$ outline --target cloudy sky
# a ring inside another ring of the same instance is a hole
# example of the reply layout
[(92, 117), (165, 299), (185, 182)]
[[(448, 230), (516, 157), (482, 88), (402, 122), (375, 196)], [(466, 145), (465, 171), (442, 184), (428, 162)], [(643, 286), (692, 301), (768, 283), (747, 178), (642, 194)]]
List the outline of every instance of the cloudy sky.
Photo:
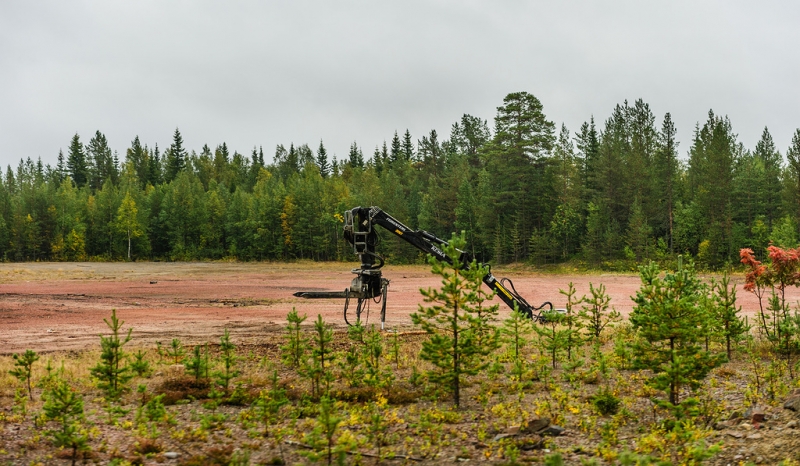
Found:
[(696, 122), (705, 120), (709, 108), (729, 116), (741, 142), (752, 149), (766, 125), (783, 153), (800, 123), (800, 3), (787, 1), (526, 1), (267, 1), (48, 1), (9, 1), (0, 1), (0, 164), (16, 166), (21, 157), (39, 158), (53, 165), (76, 131), (86, 143), (98, 129), (122, 158), (134, 135), (150, 146), (167, 147), (177, 126), (190, 150), (226, 142), (231, 149), (248, 154), (254, 146), (262, 146), (270, 159), (276, 144), (307, 143), (315, 149), (322, 138), (329, 151), (342, 158), (354, 140), (370, 155), (375, 145), (408, 128), (415, 140), (433, 129), (446, 136), (450, 126), (465, 112), (491, 121), (505, 94), (516, 91), (529, 91), (541, 100), (548, 118), (574, 131), (593, 114), (601, 124), (616, 104), (641, 98), (650, 104), (659, 124), (665, 112), (671, 112), (678, 127), (681, 153), (686, 154)]

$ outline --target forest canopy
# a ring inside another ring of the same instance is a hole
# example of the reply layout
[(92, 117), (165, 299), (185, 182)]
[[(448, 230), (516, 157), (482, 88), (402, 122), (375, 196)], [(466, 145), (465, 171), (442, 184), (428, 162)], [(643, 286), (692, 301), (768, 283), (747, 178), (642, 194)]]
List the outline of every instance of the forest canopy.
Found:
[[(7, 261), (60, 260), (186, 260), (232, 258), (242, 260), (340, 260), (354, 257), (341, 239), (342, 212), (353, 207), (377, 205), (411, 227), (425, 229), (445, 238), (455, 231), (466, 231), (469, 251), (482, 260), (497, 263), (526, 261), (537, 265), (577, 260), (600, 268), (619, 261), (659, 260), (689, 254), (705, 267), (714, 268), (737, 262), (740, 248), (751, 248), (762, 258), (768, 245), (796, 247), (800, 225), (800, 128), (783, 157), (767, 128), (752, 150), (738, 141), (730, 120), (711, 111), (695, 128), (686, 157), (680, 157), (675, 125), (669, 113), (658, 119), (643, 100), (618, 104), (601, 124), (591, 117), (574, 132), (547, 119), (542, 103), (532, 93), (510, 93), (498, 108), (491, 127), (486, 119), (465, 114), (443, 138), (434, 129), (415, 141), (409, 131), (394, 134), (370, 153), (354, 141), (346, 158), (330, 157), (323, 143), (278, 145), (270, 163), (259, 146), (248, 155), (230, 151), (225, 143), (189, 151), (176, 128), (170, 145), (162, 151), (134, 137), (123, 158), (110, 149), (107, 139), (99, 130), (86, 143), (76, 133), (54, 167), (28, 158), (7, 169), (0, 183), (0, 259)], [(395, 261), (412, 262), (420, 259), (418, 251), (397, 241), (385, 241), (381, 250)]]

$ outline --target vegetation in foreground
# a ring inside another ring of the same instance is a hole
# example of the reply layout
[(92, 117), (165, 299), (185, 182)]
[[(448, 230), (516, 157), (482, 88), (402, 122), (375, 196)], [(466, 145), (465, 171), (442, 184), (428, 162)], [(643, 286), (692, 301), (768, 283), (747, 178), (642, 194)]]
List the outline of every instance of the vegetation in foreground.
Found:
[[(310, 326), (294, 310), (288, 314), (285, 334), (265, 336), (264, 345), (240, 347), (226, 330), (217, 344), (186, 345), (178, 339), (156, 348), (135, 348), (135, 334), (113, 311), (98, 351), (41, 356), (31, 351), (0, 360), (0, 464), (131, 464), (232, 465), (259, 464), (456, 464), (467, 461), (494, 464), (720, 464), (748, 462), (796, 464), (800, 450), (793, 441), (798, 420), (780, 406), (798, 384), (797, 367), (800, 350), (800, 317), (783, 298), (785, 287), (798, 285), (799, 251), (770, 248), (770, 263), (762, 264), (746, 249), (741, 258), (749, 270), (745, 290), (758, 294), (763, 306), (755, 323), (743, 320), (736, 305), (736, 291), (727, 278), (701, 283), (688, 261), (665, 273), (652, 264), (640, 268), (642, 283), (627, 323), (609, 306), (602, 285), (592, 285), (584, 297), (571, 283), (562, 291), (568, 303), (566, 313), (550, 313), (542, 326), (515, 312), (501, 322), (480, 286), (479, 267), (473, 274), (433, 261), (431, 270), (442, 278), (441, 288), (423, 290), (424, 303), (414, 317), (415, 328), (383, 333), (361, 324), (337, 332), (319, 316)], [(462, 238), (454, 237), (451, 247), (462, 247)]]

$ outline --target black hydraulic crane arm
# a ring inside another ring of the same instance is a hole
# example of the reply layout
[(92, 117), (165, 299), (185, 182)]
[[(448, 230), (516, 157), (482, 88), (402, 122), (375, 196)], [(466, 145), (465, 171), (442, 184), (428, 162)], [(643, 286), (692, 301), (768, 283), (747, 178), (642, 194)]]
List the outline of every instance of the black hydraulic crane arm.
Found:
[[(413, 230), (377, 207), (357, 207), (345, 212), (344, 223), (344, 237), (353, 247), (360, 260), (360, 267), (351, 271), (357, 276), (352, 281), (350, 287), (342, 291), (297, 291), (294, 296), (309, 298), (345, 298), (344, 317), (348, 325), (347, 312), (351, 298), (357, 300), (355, 321), (360, 321), (361, 312), (369, 307), (369, 299), (381, 304), (381, 326), (385, 321), (385, 312), (389, 281), (382, 277), (381, 270), (384, 264), (384, 258), (375, 252), (378, 241), (377, 226), (390, 232), (424, 252), (429, 254), (439, 260), (454, 264), (454, 259), (443, 253), (443, 248), (448, 242), (424, 230)], [(537, 307), (531, 305), (516, 291), (512, 281), (507, 278), (497, 279), (487, 264), (481, 264), (487, 268), (487, 273), (482, 280), (504, 302), (510, 307), (539, 322), (545, 322), (543, 311), (553, 310), (553, 305), (548, 301)], [(469, 267), (472, 261), (468, 254), (462, 251), (458, 261), (462, 267)]]
[[(449, 242), (423, 230), (413, 230), (379, 208), (374, 207), (358, 207), (348, 211), (345, 220), (345, 239), (353, 245), (358, 255), (368, 257), (374, 253), (374, 245), (376, 241), (376, 234), (373, 227), (377, 225), (394, 234), (405, 241), (441, 261), (445, 261), (452, 264), (455, 259), (446, 255), (442, 250)], [(537, 307), (530, 305), (515, 289), (513, 283), (508, 278), (497, 279), (492, 273), (490, 267), (486, 264), (481, 264), (487, 267), (488, 272), (483, 278), (483, 282), (496, 293), (499, 298), (512, 309), (516, 308), (521, 312), (531, 318), (542, 321), (542, 309), (552, 310), (552, 303), (546, 302)], [(464, 267), (469, 267), (472, 261), (468, 254), (462, 251), (458, 261)], [(362, 269), (365, 264), (362, 258)]]

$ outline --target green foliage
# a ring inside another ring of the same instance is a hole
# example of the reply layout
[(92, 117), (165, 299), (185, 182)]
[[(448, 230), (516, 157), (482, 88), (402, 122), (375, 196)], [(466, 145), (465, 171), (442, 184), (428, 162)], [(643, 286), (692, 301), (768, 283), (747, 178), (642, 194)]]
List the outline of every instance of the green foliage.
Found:
[(501, 329), (501, 333), (503, 341), (512, 355), (512, 374), (516, 377), (517, 381), (521, 381), (525, 371), (525, 363), (522, 354), (522, 350), (530, 343), (529, 336), (533, 331), (533, 321), (515, 306), (508, 318), (504, 321)]
[(182, 344), (178, 338), (173, 338), (169, 347), (165, 351), (166, 356), (173, 359), (173, 363), (177, 365), (182, 361), (186, 353), (185, 349), (183, 348)]
[(613, 394), (613, 392), (606, 387), (603, 387), (594, 395), (589, 399), (601, 415), (607, 416), (616, 414), (618, 412), (621, 401), (618, 397)]
[(741, 307), (736, 305), (736, 288), (735, 284), (731, 284), (729, 275), (725, 273), (720, 282), (712, 282), (713, 317), (716, 325), (725, 342), (726, 352), (729, 361), (732, 356), (732, 345), (744, 339), (751, 328), (744, 321), (740, 315)]
[(133, 373), (140, 377), (149, 377), (152, 371), (150, 364), (145, 358), (147, 353), (140, 349), (133, 353), (134, 360), (130, 362), (129, 366), (132, 373)]
[(270, 389), (261, 391), (258, 398), (254, 401), (253, 409), (257, 418), (261, 421), (264, 426), (264, 438), (269, 435), (270, 429), (278, 420), (282, 408), (289, 404), (285, 389), (280, 386), (278, 377), (277, 370), (273, 370)]
[(304, 436), (305, 443), (311, 446), (313, 450), (309, 452), (303, 452), (306, 457), (312, 461), (316, 462), (322, 460), (329, 466), (333, 463), (334, 455), (336, 455), (338, 463), (343, 463), (345, 452), (338, 448), (334, 440), (339, 426), (343, 419), (336, 415), (334, 402), (325, 395), (320, 400), (320, 410), (319, 415), (316, 419), (316, 424), (312, 431), (308, 433)]
[(74, 466), (79, 452), (88, 450), (88, 437), (82, 432), (81, 423), (84, 417), (83, 399), (64, 381), (59, 381), (52, 389), (45, 392), (43, 410), (46, 418), (60, 423), (60, 429), (47, 431), (56, 446), (72, 449), (72, 462)]
[(230, 381), (234, 378), (240, 376), (240, 371), (236, 369), (238, 358), (236, 355), (236, 346), (230, 340), (230, 335), (227, 328), (220, 340), (220, 354), (221, 370), (213, 372), (213, 375), (218, 385), (223, 388), (225, 395), (229, 392)]
[(591, 338), (598, 342), (604, 329), (621, 320), (621, 314), (612, 307), (609, 312), (610, 301), (610, 297), (606, 292), (605, 286), (601, 283), (596, 289), (590, 281), (589, 285), (590, 291), (590, 296), (586, 296), (582, 299), (584, 304), (579, 311), (578, 316), (581, 326), (587, 329)]
[[(345, 260), (338, 217), (344, 208), (376, 202), (406, 224), (438, 233), (467, 230), (472, 257), (492, 258), (495, 262), (528, 261), (541, 266), (564, 261), (577, 261), (595, 268), (629, 270), (634, 262), (656, 257), (666, 267), (678, 253), (693, 255), (704, 267), (719, 268), (734, 260), (737, 248), (748, 247), (760, 252), (769, 244), (795, 247), (800, 214), (800, 137), (794, 134), (785, 165), (768, 129), (752, 149), (741, 145), (729, 120), (710, 112), (688, 141), (689, 163), (679, 164), (677, 130), (669, 112), (664, 115), (660, 129), (648, 104), (640, 100), (615, 105), (598, 128), (592, 116), (573, 135), (563, 124), (558, 132), (538, 98), (527, 92), (511, 92), (497, 106), (492, 132), (485, 117), (463, 115), (445, 136), (430, 130), (417, 140), (408, 132), (386, 136), (391, 145), (376, 149), (371, 160), (355, 140), (344, 160), (334, 160), (321, 140), (316, 153), (306, 144), (277, 145), (270, 164), (260, 148), (247, 157), (221, 143), (218, 147), (187, 148), (177, 127), (167, 151), (151, 149), (136, 137), (118, 161), (105, 136), (97, 131), (85, 146), (75, 133), (55, 168), (27, 159), (6, 173), (0, 203), (0, 256), (5, 260), (167, 259), (182, 260), (233, 258), (241, 260)], [(385, 245), (393, 262), (414, 262), (419, 254), (410, 246), (393, 243)]]
[(480, 316), (486, 310), (481, 306), (485, 298), (474, 291), (480, 286), (486, 270), (474, 261), (470, 264), (462, 264), (458, 258), (465, 244), (464, 232), (459, 236), (454, 234), (449, 243), (443, 247), (444, 254), (454, 259), (452, 264), (440, 261), (433, 257), (428, 258), (433, 273), (442, 277), (442, 285), (440, 289), (429, 288), (420, 290), (426, 303), (432, 303), (430, 307), (419, 306), (418, 312), (411, 315), (413, 323), (420, 326), (430, 337), (423, 344), (420, 357), (434, 365), (437, 369), (428, 373), (429, 379), (450, 391), (456, 406), (460, 404), (460, 388), (465, 377), (477, 374), (481, 370), (487, 366), (486, 357), (494, 346), (497, 336), (496, 330), (490, 332), (486, 327), (488, 321)]
[(192, 355), (185, 364), (185, 369), (188, 374), (194, 377), (196, 381), (209, 378), (209, 367), (208, 344), (202, 346), (198, 345), (195, 345)]
[(15, 377), (26, 385), (29, 397), (32, 401), (32, 388), (31, 384), (32, 372), (32, 366), (39, 358), (38, 354), (31, 350), (27, 350), (21, 354), (13, 354), (13, 357), (15, 369), (10, 370), (9, 374)]
[(565, 319), (565, 315), (555, 310), (549, 310), (541, 315), (546, 321), (540, 325), (533, 327), (538, 336), (538, 344), (541, 351), (549, 354), (553, 370), (557, 367), (557, 362), (561, 353), (567, 348), (569, 339), (570, 331), (563, 327), (562, 323)]
[(312, 341), (313, 346), (310, 359), (305, 365), (302, 371), (305, 376), (311, 380), (312, 397), (318, 397), (327, 396), (330, 390), (330, 385), (334, 378), (332, 365), (335, 358), (332, 347), (333, 333), (331, 329), (323, 320), (321, 315), (320, 314), (314, 324), (314, 331)]
[(559, 290), (559, 292), (567, 298), (565, 312), (560, 321), (564, 327), (564, 343), (567, 353), (567, 360), (573, 361), (573, 349), (581, 345), (581, 341), (580, 326), (581, 322), (578, 311), (574, 309), (576, 305), (584, 301), (587, 297), (576, 298), (576, 290), (572, 282), (570, 282), (567, 290)]
[(133, 376), (130, 366), (125, 363), (127, 355), (121, 348), (132, 339), (131, 335), (132, 329), (129, 329), (124, 339), (120, 337), (120, 330), (125, 321), (118, 321), (115, 309), (112, 309), (111, 320), (103, 319), (112, 333), (107, 337), (101, 336), (101, 347), (100, 362), (94, 367), (90, 369), (91, 375), (98, 380), (98, 386), (105, 391), (107, 397), (113, 399), (117, 398), (127, 389), (126, 384)]
[(281, 354), (282, 360), (285, 364), (295, 368), (299, 367), (303, 361), (307, 345), (307, 341), (301, 331), (301, 324), (307, 319), (307, 315), (299, 316), (294, 306), (287, 316), (286, 337), (287, 341), (285, 345), (281, 346)]
[(667, 391), (671, 405), (678, 405), (681, 389), (685, 386), (696, 388), (709, 371), (721, 363), (724, 356), (713, 355), (701, 348), (700, 343), (704, 337), (701, 332), (706, 315), (700, 305), (703, 289), (692, 264), (684, 265), (679, 260), (678, 271), (666, 273), (663, 278), (659, 276), (660, 270), (655, 263), (640, 267), (641, 285), (634, 298), (635, 306), (629, 318), (637, 337), (632, 344), (634, 368), (651, 370), (653, 374), (648, 383), (657, 389)]

